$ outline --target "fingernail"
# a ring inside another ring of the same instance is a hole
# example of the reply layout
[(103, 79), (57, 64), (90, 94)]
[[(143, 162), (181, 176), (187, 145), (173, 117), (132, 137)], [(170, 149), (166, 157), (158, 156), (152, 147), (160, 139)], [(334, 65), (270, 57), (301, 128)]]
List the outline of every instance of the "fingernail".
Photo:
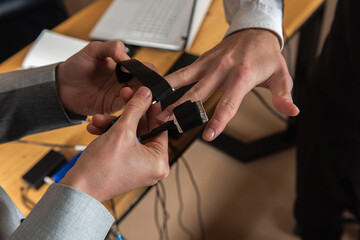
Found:
[(215, 132), (212, 128), (207, 128), (204, 133), (203, 136), (205, 140), (212, 140), (214, 138)]
[(171, 114), (167, 111), (164, 111), (160, 113), (157, 118), (159, 120), (165, 122), (169, 119), (170, 115)]
[(150, 94), (151, 92), (149, 91), (151, 90), (145, 87), (141, 87), (141, 89), (140, 87), (136, 93), (136, 95), (140, 97), (147, 98)]

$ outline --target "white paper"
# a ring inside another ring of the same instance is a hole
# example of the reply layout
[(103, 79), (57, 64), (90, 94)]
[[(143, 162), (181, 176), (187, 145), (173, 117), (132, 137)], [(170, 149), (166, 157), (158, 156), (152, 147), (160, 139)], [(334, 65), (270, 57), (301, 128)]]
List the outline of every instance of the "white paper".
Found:
[(44, 29), (34, 42), (31, 48), (25, 57), (22, 64), (22, 68), (27, 68), (38, 67), (64, 61), (76, 53), (88, 44), (89, 42), (79, 39), (60, 34), (46, 29)]

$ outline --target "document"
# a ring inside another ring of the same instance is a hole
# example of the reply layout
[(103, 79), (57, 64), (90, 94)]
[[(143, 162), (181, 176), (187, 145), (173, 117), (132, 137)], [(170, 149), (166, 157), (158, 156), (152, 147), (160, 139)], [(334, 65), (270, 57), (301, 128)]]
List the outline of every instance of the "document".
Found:
[(55, 63), (64, 61), (76, 53), (88, 44), (88, 41), (86, 41), (68, 36), (44, 29), (34, 42), (31, 48), (25, 57), (22, 64), (22, 68), (30, 68), (43, 66)]

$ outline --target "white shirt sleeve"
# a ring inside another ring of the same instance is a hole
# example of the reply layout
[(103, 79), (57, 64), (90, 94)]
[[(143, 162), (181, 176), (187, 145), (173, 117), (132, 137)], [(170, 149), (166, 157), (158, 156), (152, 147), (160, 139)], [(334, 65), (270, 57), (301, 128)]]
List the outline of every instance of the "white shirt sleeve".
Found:
[(254, 28), (259, 28), (266, 29), (272, 32), (278, 36), (280, 44), (282, 49), (284, 44), (282, 26), (282, 14), (283, 4), (282, 0), (223, 0), (225, 9), (226, 19), (230, 26), (228, 30), (225, 35), (225, 37), (237, 31), (245, 29)]

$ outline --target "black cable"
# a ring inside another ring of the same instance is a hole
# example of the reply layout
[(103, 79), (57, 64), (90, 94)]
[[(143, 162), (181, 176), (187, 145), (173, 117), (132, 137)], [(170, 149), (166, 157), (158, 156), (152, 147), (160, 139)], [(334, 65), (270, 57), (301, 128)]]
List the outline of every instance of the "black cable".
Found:
[(172, 128), (176, 128), (176, 124), (175, 126), (174, 121), (169, 121), (155, 128), (148, 133), (139, 137), (139, 141), (144, 141), (150, 138), (152, 138), (158, 135), (163, 132), (168, 130)]
[(28, 209), (31, 211), (36, 204), (31, 200), (27, 197), (27, 191), (28, 191), (30, 187), (25, 185), (20, 188), (20, 193), (23, 205)]
[(183, 203), (181, 188), (179, 172), (180, 166), (180, 161), (178, 161), (176, 165), (175, 171), (176, 177), (177, 192), (178, 196), (179, 204), (179, 208), (177, 217), (178, 223), (180, 227), (189, 237), (189, 238), (194, 240), (195, 239), (192, 233), (185, 225), (182, 220), (182, 215), (184, 206)]
[(280, 120), (284, 122), (286, 122), (288, 121), (287, 118), (284, 117), (269, 105), (266, 101), (257, 90), (253, 89), (251, 91), (260, 101), (266, 108), (269, 111), (276, 117)]
[(154, 214), (155, 222), (159, 235), (159, 240), (162, 240), (163, 238), (163, 233), (159, 219), (158, 214), (158, 206), (160, 192), (159, 194), (159, 188), (157, 184), (155, 187), (155, 201)]
[(137, 197), (125, 211), (116, 221), (116, 224), (119, 224), (131, 211), (143, 198), (148, 192), (152, 187), (153, 186), (150, 186), (148, 187)]
[(164, 184), (162, 181), (159, 181), (158, 184), (159, 184), (162, 191), (162, 196), (164, 197), (160, 198), (162, 204), (163, 214), (163, 225), (162, 229), (164, 233), (165, 237), (165, 240), (169, 240), (168, 227), (167, 229), (168, 215), (166, 208), (166, 192)]
[(205, 240), (205, 228), (203, 223), (203, 219), (201, 211), (201, 197), (199, 187), (198, 187), (192, 172), (190, 167), (186, 160), (182, 155), (181, 158), (187, 170), (191, 181), (193, 186), (196, 193), (197, 199), (197, 203), (198, 219), (201, 232), (201, 239), (204, 240)]
[(117, 219), (117, 215), (116, 210), (114, 199), (110, 199), (110, 203), (111, 209), (113, 213), (114, 218)]
[[(157, 185), (156, 183), (155, 190), (155, 207), (154, 209), (155, 213), (154, 215), (155, 219), (155, 223), (159, 233), (159, 239), (162, 240), (164, 236), (166, 240), (170, 239), (169, 238), (167, 226), (168, 218), (168, 214), (166, 210), (166, 191), (163, 182), (159, 181)], [(159, 201), (162, 208), (163, 216), (163, 222), (161, 225), (160, 223), (158, 215), (158, 205)]]

